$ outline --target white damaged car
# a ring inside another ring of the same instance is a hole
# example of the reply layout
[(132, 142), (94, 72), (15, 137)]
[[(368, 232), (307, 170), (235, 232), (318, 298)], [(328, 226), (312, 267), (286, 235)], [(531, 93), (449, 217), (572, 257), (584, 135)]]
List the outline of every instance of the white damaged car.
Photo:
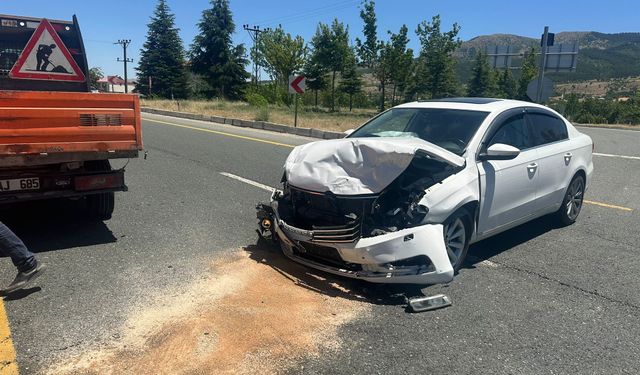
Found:
[(593, 170), (591, 138), (581, 133), (559, 114), (549, 108), (532, 103), (508, 100), (476, 98), (453, 98), (441, 100), (407, 103), (382, 113), (342, 139), (319, 141), (295, 147), (284, 165), (283, 189), (273, 193), (270, 203), (258, 205), (259, 232), (264, 236), (278, 240), (285, 255), (297, 262), (331, 273), (373, 282), (429, 284), (450, 282), (464, 261), (469, 245), (541, 216), (553, 213), (564, 226), (573, 223), (578, 217)]

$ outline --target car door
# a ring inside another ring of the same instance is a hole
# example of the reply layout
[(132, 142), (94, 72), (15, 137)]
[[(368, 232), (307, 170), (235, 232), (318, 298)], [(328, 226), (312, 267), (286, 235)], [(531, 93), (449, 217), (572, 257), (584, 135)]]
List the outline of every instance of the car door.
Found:
[(520, 221), (532, 214), (535, 210), (538, 170), (538, 156), (537, 149), (533, 148), (533, 142), (528, 124), (525, 119), (524, 110), (511, 111), (508, 116), (504, 116), (491, 126), (479, 151), (483, 152), (494, 143), (508, 144), (521, 150), (520, 154), (512, 160), (489, 160), (477, 162), (480, 178), (480, 186), (481, 194), (478, 224), (478, 231), (480, 235), (485, 235)]
[(565, 191), (569, 182), (573, 156), (566, 124), (560, 118), (549, 112), (537, 109), (528, 109), (525, 116), (532, 133), (534, 144), (538, 151), (539, 169), (537, 198), (539, 209), (553, 211), (561, 205)]

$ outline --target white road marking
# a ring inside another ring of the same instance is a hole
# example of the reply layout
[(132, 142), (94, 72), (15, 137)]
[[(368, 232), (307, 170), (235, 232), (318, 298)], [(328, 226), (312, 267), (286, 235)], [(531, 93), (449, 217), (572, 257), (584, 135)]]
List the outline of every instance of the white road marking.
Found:
[(221, 175), (231, 178), (236, 180), (250, 185), (270, 192), (272, 192), (277, 189), (276, 188), (266, 185), (263, 184), (249, 179), (229, 173), (225, 172), (220, 172)]
[(593, 153), (594, 156), (610, 157), (617, 158), (627, 159), (636, 160), (640, 160), (640, 157), (638, 156), (634, 156), (618, 155), (614, 154), (598, 153)]

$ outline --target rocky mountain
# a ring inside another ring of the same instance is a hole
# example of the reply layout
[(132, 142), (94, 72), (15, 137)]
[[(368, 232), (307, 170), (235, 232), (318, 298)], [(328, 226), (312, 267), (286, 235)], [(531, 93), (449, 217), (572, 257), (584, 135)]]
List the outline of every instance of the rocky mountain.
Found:
[[(619, 78), (633, 76), (640, 76), (640, 33), (622, 33), (608, 34), (596, 32), (560, 32), (555, 35), (555, 43), (578, 43), (580, 50), (578, 60), (577, 71), (572, 73), (550, 74), (549, 77), (558, 82)], [(539, 48), (540, 43), (539, 39), (507, 34), (495, 34), (476, 37), (468, 41), (463, 42), (457, 53), (459, 59), (458, 72), (460, 78), (464, 83), (470, 76), (471, 63), (477, 52), (482, 51), (491, 46), (512, 46), (515, 51), (523, 51), (529, 49), (533, 46)], [(519, 66), (519, 59), (514, 59), (514, 66)]]

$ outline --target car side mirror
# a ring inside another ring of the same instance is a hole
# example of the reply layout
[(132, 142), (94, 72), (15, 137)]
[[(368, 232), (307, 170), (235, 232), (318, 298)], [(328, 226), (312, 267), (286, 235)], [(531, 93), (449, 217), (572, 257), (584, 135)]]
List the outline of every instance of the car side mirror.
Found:
[(350, 129), (346, 130), (343, 132), (345, 135), (346, 136), (348, 136), (356, 130), (353, 129)]
[(486, 153), (481, 153), (479, 156), (479, 160), (483, 161), (486, 160), (511, 160), (516, 158), (520, 154), (520, 150), (513, 146), (505, 144), (497, 143), (490, 146), (486, 151)]

